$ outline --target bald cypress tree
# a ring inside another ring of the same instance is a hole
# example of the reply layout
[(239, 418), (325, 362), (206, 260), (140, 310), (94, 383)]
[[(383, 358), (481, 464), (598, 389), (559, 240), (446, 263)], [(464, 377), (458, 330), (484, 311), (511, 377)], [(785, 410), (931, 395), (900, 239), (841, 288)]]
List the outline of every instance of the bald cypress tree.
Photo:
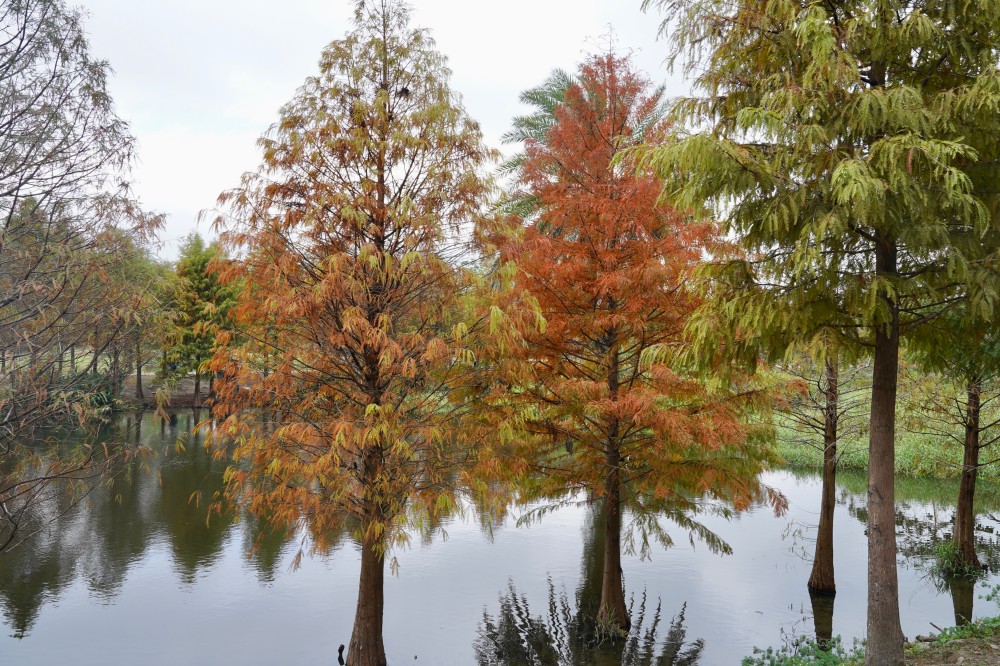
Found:
[[(986, 284), (976, 274), (985, 269), (982, 237), (995, 223), (987, 191), (977, 187), (976, 170), (986, 168), (1000, 115), (1000, 3), (988, 0), (645, 0), (663, 11), (664, 25), (677, 27), (671, 36), (674, 60), (688, 56), (700, 95), (680, 101), (673, 110), (676, 122), (699, 130), (668, 145), (644, 150), (644, 165), (656, 168), (674, 205), (713, 210), (745, 247), (745, 258), (718, 266), (720, 283), (728, 285), (734, 298), (694, 328), (705, 337), (728, 331), (730, 336), (714, 342), (752, 354), (815, 334), (815, 320), (835, 321), (845, 341), (868, 349), (873, 356), (873, 385), (870, 417), (868, 621), (867, 664), (903, 664), (896, 570), (893, 480), (896, 391), (900, 340), (963, 296), (962, 284)], [(996, 294), (985, 291), (975, 296), (975, 316), (989, 317)]]
[(602, 499), (605, 527), (604, 566), (598, 620), (627, 631), (630, 619), (624, 591), (621, 557), (629, 549), (629, 522), (644, 542), (656, 537), (667, 546), (672, 542), (657, 521), (664, 515), (717, 550), (728, 551), (728, 545), (692, 517), (698, 507), (690, 498), (705, 495), (743, 510), (762, 497), (783, 511), (785, 499), (760, 484), (758, 477), (768, 457), (767, 435), (759, 426), (755, 415), (770, 408), (768, 391), (717, 387), (671, 362), (666, 351), (684, 348), (683, 327), (700, 299), (691, 276), (704, 253), (719, 248), (714, 223), (691, 224), (677, 211), (656, 203), (660, 186), (653, 176), (615, 167), (619, 152), (667, 129), (660, 122), (662, 92), (633, 70), (629, 60), (609, 52), (586, 60), (553, 109), (554, 120), (540, 138), (526, 136), (524, 158), (518, 169), (518, 198), (529, 217), (511, 216), (496, 242), (503, 269), (512, 271), (512, 290), (496, 294), (514, 335), (499, 364), (507, 379), (487, 399), (490, 414), (519, 467), (530, 470), (520, 499), (536, 499), (582, 488)]
[(996, 410), (1000, 396), (1000, 333), (993, 322), (964, 319), (965, 308), (960, 308), (935, 320), (909, 345), (908, 350), (923, 371), (931, 372), (930, 386), (915, 392), (908, 401), (918, 431), (935, 437), (946, 446), (959, 445), (962, 450), (962, 462), (952, 537), (954, 548), (952, 559), (943, 562), (946, 569), (957, 571), (982, 568), (975, 549), (975, 493), (980, 467), (993, 461), (982, 460), (982, 454), (999, 441), (1000, 413)]
[[(223, 274), (244, 286), (231, 313), (234, 334), (212, 363), (221, 376), (215, 414), (240, 435), (228, 475), (230, 492), (251, 510), (285, 526), (308, 525), (317, 551), (332, 547), (331, 536), (351, 527), (361, 550), (359, 593), (346, 662), (354, 666), (384, 666), (383, 585), (387, 554), (413, 530), (433, 523), (456, 505), (463, 467), (475, 448), (457, 421), (475, 374), (469, 334), (458, 299), (471, 276), (459, 267), (458, 226), (476, 220), (492, 186), (482, 173), (495, 155), (449, 85), (447, 62), (425, 30), (412, 28), (409, 8), (394, 0), (357, 1), (353, 30), (323, 50), (319, 74), (306, 80), (262, 142), (262, 166), (221, 198), (231, 216), (222, 239), (235, 258)], [(280, 426), (260, 420), (261, 413), (280, 414)]]

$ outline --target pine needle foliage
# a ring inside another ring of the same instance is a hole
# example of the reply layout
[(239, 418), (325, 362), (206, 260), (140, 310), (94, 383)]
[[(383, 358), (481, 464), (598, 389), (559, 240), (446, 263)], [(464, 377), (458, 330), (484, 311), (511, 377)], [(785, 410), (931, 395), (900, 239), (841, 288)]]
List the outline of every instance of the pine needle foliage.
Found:
[(648, 0), (643, 6), (660, 8), (672, 46), (671, 65), (683, 61), (700, 94), (676, 103), (671, 117), (690, 132), (665, 145), (645, 148), (635, 157), (664, 180), (664, 195), (675, 205), (715, 214), (746, 251), (744, 259), (718, 264), (714, 274), (732, 297), (694, 322), (692, 329), (705, 344), (741, 353), (746, 362), (817, 334), (816, 321), (833, 322), (845, 339), (873, 350), (870, 490), (874, 508), (869, 533), (869, 616), (867, 658), (869, 664), (902, 664), (902, 635), (899, 628), (893, 527), (892, 474), (895, 401), (899, 340), (964, 297), (974, 318), (991, 318), (998, 293), (981, 274), (991, 268), (982, 240), (995, 226), (995, 193), (981, 186), (995, 166), (997, 127), (1000, 122), (1000, 3), (987, 0)]
[(200, 406), (200, 380), (215, 350), (217, 333), (228, 326), (228, 312), (236, 299), (237, 283), (222, 284), (212, 265), (215, 260), (222, 260), (218, 246), (214, 243), (206, 245), (199, 234), (191, 234), (182, 243), (177, 266), (172, 318), (161, 363), (161, 375), (172, 381), (193, 372), (195, 376), (195, 406)]

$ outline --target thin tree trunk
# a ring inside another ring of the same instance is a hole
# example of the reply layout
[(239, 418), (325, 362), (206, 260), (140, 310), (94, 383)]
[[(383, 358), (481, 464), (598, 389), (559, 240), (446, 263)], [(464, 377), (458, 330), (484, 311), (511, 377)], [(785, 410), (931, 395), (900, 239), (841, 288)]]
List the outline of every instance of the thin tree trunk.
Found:
[(137, 336), (135, 348), (136, 385), (136, 399), (143, 402), (144, 396), (142, 382), (142, 370), (141, 339)]
[[(894, 450), (895, 416), (898, 374), (899, 332), (899, 305), (890, 297), (882, 295), (879, 303), (890, 312), (889, 322), (875, 328), (869, 450), (868, 507), (868, 576), (866, 666), (904, 666), (903, 637), (899, 614), (894, 495)], [(898, 277), (896, 243), (877, 233), (875, 246), (876, 276), (880, 278)]]
[(968, 383), (965, 425), (964, 459), (954, 522), (953, 540), (957, 550), (957, 556), (961, 564), (980, 568), (981, 564), (976, 554), (974, 536), (975, 515), (974, 500), (979, 462), (980, 400), (980, 386), (978, 381), (974, 379)]
[(362, 545), (361, 569), (357, 607), (346, 659), (347, 666), (387, 666), (383, 640), (384, 580), (384, 555), (377, 550), (376, 543), (366, 538)]
[(58, 342), (57, 359), (57, 375), (61, 381), (63, 375), (64, 365), (64, 350), (61, 342), (62, 341)]
[(76, 367), (75, 348), (75, 344), (70, 346), (70, 369), (71, 376), (76, 376)]
[(193, 398), (193, 407), (201, 407), (200, 388), (200, 372), (197, 368), (195, 371), (194, 393)]
[(812, 570), (807, 585), (810, 591), (835, 595), (834, 552), (833, 525), (836, 500), (836, 467), (839, 388), (838, 383), (838, 363), (835, 356), (831, 355), (827, 359), (825, 366), (826, 385), (825, 390), (824, 429), (824, 459), (822, 483), (820, 516)]
[(112, 384), (112, 395), (117, 398), (120, 393), (121, 381), (120, 352), (116, 344), (112, 354), (110, 374), (111, 374)]

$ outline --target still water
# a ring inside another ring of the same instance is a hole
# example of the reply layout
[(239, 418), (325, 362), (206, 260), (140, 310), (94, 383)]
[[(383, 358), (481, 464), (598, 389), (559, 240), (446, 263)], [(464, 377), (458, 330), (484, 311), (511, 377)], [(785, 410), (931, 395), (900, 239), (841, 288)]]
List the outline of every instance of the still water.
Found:
[[(337, 664), (337, 646), (349, 642), (360, 561), (356, 547), (346, 539), (330, 555), (304, 559), (298, 571), (288, 569), (302, 540), (267, 534), (256, 552), (247, 553), (261, 529), (252, 519), (231, 514), (206, 520), (206, 504), (221, 487), (224, 465), (206, 452), (191, 412), (180, 412), (174, 426), (151, 416), (123, 417), (121, 429), (153, 451), (112, 483), (96, 488), (81, 504), (55, 519), (51, 527), (0, 558), (0, 664), (34, 665), (49, 664)], [(557, 618), (570, 618), (597, 593), (600, 544), (595, 508), (582, 503), (561, 508), (528, 527), (503, 526), (488, 534), (473, 517), (452, 519), (433, 535), (395, 553), (399, 573), (386, 579), (385, 644), (391, 664), (474, 664), (498, 652), (504, 621), (540, 616), (549, 633), (567, 632)], [(664, 663), (737, 664), (757, 646), (778, 645), (789, 636), (812, 633), (831, 623), (829, 604), (814, 612), (805, 585), (819, 502), (820, 479), (814, 475), (782, 471), (769, 474), (766, 481), (786, 493), (791, 509), (782, 518), (761, 507), (730, 520), (709, 516), (702, 520), (733, 547), (733, 555), (714, 555), (702, 544), (689, 545), (686, 532), (673, 527), (674, 549), (653, 548), (651, 558), (625, 557), (623, 563), (626, 590), (645, 613), (629, 663), (649, 663), (641, 654), (644, 640), (647, 655), (677, 654)], [(980, 598), (1000, 577), (995, 575), (974, 585), (944, 581), (933, 575), (930, 555), (934, 541), (949, 535), (954, 483), (903, 480), (897, 485), (900, 597), (904, 633), (909, 637), (955, 623), (958, 616), (997, 614), (997, 605)], [(832, 608), (832, 631), (849, 641), (863, 634), (865, 622), (865, 479), (842, 473), (835, 527), (838, 594)], [(1000, 549), (995, 535), (1000, 498), (984, 486), (979, 527), (981, 558), (1000, 570)], [(620, 653), (593, 657), (595, 663), (621, 662)], [(484, 613), (495, 631), (484, 632)]]

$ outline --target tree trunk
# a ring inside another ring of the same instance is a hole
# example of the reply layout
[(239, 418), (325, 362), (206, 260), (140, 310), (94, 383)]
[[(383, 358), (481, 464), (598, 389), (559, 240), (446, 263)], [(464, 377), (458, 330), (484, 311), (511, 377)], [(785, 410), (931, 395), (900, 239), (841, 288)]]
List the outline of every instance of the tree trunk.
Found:
[(57, 345), (57, 355), (57, 375), (60, 380), (62, 379), (64, 368), (64, 350), (61, 341)]
[(607, 454), (607, 472), (605, 484), (604, 510), (605, 516), (605, 533), (604, 556), (601, 600), (597, 616), (603, 620), (612, 622), (621, 629), (627, 630), (630, 625), (630, 619), (625, 602), (621, 563), (621, 532), (622, 514), (620, 466), (620, 456), (617, 446), (609, 446)]
[(76, 366), (75, 349), (75, 345), (70, 345), (70, 363), (71, 371), (70, 369), (71, 376), (76, 376)]
[[(606, 447), (606, 467), (604, 508), (605, 514), (605, 548), (601, 600), (597, 618), (605, 622), (609, 621), (622, 630), (630, 628), (630, 620), (624, 597), (624, 588), (621, 564), (622, 481), (620, 444), (618, 439), (619, 425), (615, 417), (610, 425)], [(608, 346), (608, 375), (607, 379), (608, 393), (612, 401), (616, 400), (619, 388), (620, 359), (616, 328), (612, 327), (605, 333)], [(609, 299), (608, 309), (615, 310), (616, 306), (614, 299)]]
[(384, 593), (384, 555), (377, 551), (375, 542), (366, 538), (362, 545), (361, 570), (357, 608), (347, 654), (346, 665), (351, 666), (386, 666), (382, 627), (383, 621)]
[(836, 499), (836, 485), (838, 406), (839, 395), (838, 378), (838, 365), (835, 355), (827, 358), (825, 367), (826, 381), (824, 419), (824, 459), (822, 483), (820, 516), (812, 570), (807, 586), (810, 591), (819, 593), (832, 594), (836, 592), (834, 568), (834, 549), (833, 530)]
[(137, 400), (142, 401), (144, 400), (142, 381), (142, 370), (141, 341), (137, 336), (135, 350), (136, 385), (136, 396)]
[(200, 388), (200, 372), (197, 368), (195, 371), (194, 393), (193, 398), (193, 403), (192, 403), (194, 407), (201, 407)]
[(583, 557), (581, 563), (581, 583), (577, 593), (579, 601), (577, 612), (578, 622), (585, 627), (593, 624), (593, 620), (598, 616), (603, 581), (606, 527), (606, 520), (603, 500), (589, 506), (589, 523), (584, 531)]
[(975, 550), (974, 531), (975, 520), (974, 501), (979, 462), (980, 404), (980, 386), (978, 380), (972, 379), (967, 386), (967, 399), (965, 425), (964, 459), (954, 522), (953, 542), (957, 548), (957, 556), (960, 564), (982, 568)]
[[(868, 576), (866, 666), (900, 666), (904, 665), (903, 646), (904, 640), (899, 615), (894, 496), (894, 450), (895, 416), (898, 374), (899, 332), (899, 304), (891, 297), (882, 294), (879, 304), (890, 312), (889, 321), (874, 330), (873, 382), (871, 400), (868, 495)], [(875, 246), (876, 276), (882, 278), (897, 277), (897, 249), (894, 241), (877, 234)]]

